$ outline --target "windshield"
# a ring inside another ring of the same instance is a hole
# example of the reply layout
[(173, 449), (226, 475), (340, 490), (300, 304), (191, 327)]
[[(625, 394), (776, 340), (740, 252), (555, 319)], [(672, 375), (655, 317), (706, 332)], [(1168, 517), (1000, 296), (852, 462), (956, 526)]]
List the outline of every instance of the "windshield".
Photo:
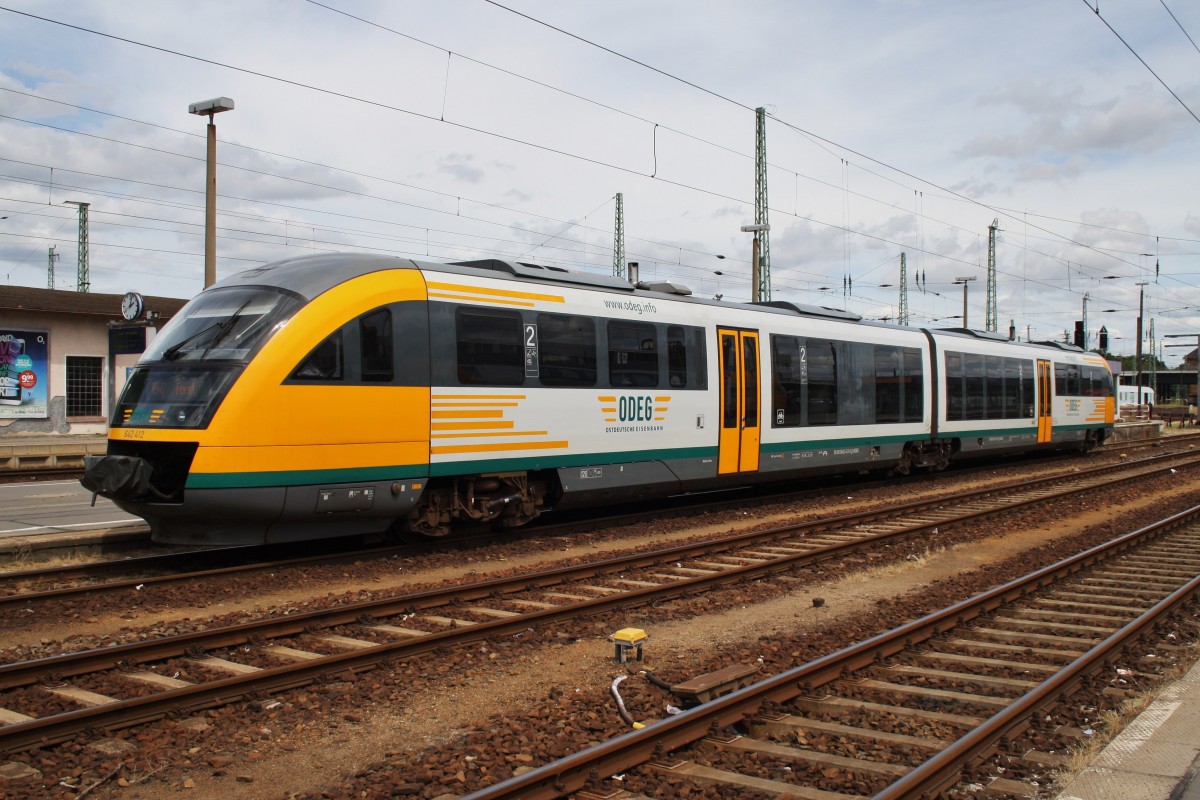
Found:
[(139, 363), (186, 361), (228, 361), (247, 362), (268, 339), (289, 320), (304, 301), (296, 296), (278, 289), (257, 287), (232, 287), (202, 293), (187, 304), (153, 341)]

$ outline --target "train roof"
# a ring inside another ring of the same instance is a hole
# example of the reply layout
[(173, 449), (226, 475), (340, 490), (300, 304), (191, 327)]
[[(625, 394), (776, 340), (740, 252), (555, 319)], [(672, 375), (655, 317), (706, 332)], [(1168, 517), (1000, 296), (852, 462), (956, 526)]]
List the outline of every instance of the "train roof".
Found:
[[(488, 259), (448, 262), (426, 262), (393, 256), (347, 253), (329, 253), (295, 257), (270, 263), (238, 273), (219, 282), (216, 287), (260, 285), (277, 286), (311, 299), (348, 280), (382, 270), (399, 269), (426, 269), (534, 282), (560, 284), (628, 294), (663, 296), (691, 303), (775, 314), (825, 318), (851, 324), (917, 332), (922, 329), (864, 319), (856, 313), (830, 307), (801, 304), (789, 301), (769, 301), (746, 303), (695, 297), (687, 287), (673, 282), (639, 282), (636, 286), (616, 276), (574, 271), (559, 267), (523, 262)], [(998, 333), (964, 328), (923, 329), (937, 336), (1008, 342), (1008, 337)], [(1082, 354), (1082, 349), (1065, 343), (1045, 341), (1019, 344)]]
[(311, 300), (345, 281), (367, 274), (383, 270), (417, 268), (413, 261), (399, 257), (362, 254), (331, 253), (326, 254), (302, 256), (276, 261), (235, 274), (218, 282), (213, 288), (221, 288), (233, 286), (275, 286), (289, 290)]

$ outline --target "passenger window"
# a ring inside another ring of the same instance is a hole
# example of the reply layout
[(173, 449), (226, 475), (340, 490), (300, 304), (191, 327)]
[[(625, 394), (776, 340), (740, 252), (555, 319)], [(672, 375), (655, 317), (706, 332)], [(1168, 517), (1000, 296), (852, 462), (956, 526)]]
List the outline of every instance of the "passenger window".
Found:
[(522, 328), (519, 313), (461, 307), (456, 311), (457, 367), (459, 382), (464, 385), (521, 385), (524, 381), (524, 349), (521, 336)]
[(361, 358), (361, 377), (364, 382), (391, 382), (394, 376), (393, 355), (392, 317), (389, 309), (383, 308), (361, 317), (359, 323)]
[(919, 422), (923, 420), (923, 364), (921, 351), (916, 348), (903, 348), (903, 365), (904, 369), (903, 390), (904, 422)]
[(985, 356), (986, 388), (986, 418), (991, 419), (1004, 419), (1004, 358), (997, 356)]
[(669, 381), (670, 386), (674, 388), (685, 388), (688, 384), (687, 357), (687, 351), (684, 327), (670, 325), (667, 329), (667, 346)]
[(1003, 358), (1004, 374), (1004, 394), (1003, 415), (1004, 419), (1018, 419), (1021, 415), (1020, 389), (1021, 385), (1020, 377), (1021, 365), (1021, 360), (1013, 358)]
[(771, 338), (772, 352), (772, 391), (771, 410), (774, 427), (795, 427), (802, 425), (803, 394), (806, 366), (804, 349), (799, 338), (774, 334)]
[(965, 416), (964, 367), (962, 353), (947, 352), (945, 357), (947, 394), (947, 420), (963, 420)]
[(609, 379), (612, 387), (634, 387), (649, 388), (658, 386), (659, 376), (656, 329), (653, 325), (629, 322), (608, 321)]
[(538, 314), (538, 357), (540, 382), (546, 386), (591, 387), (596, 385), (596, 347), (595, 324), (592, 318), (552, 314)]
[(900, 403), (901, 377), (899, 348), (884, 346), (874, 346), (875, 419), (876, 423), (894, 423), (900, 421)]
[(292, 379), (304, 381), (343, 381), (343, 356), (342, 333), (340, 329), (324, 340), (303, 360), (291, 376)]
[(965, 353), (963, 357), (965, 368), (965, 418), (973, 420), (985, 418), (986, 390), (985, 380), (986, 376), (984, 356), (978, 354)]
[(811, 340), (807, 341), (808, 383), (807, 410), (807, 425), (836, 425), (838, 416), (837, 373), (836, 350), (833, 341)]

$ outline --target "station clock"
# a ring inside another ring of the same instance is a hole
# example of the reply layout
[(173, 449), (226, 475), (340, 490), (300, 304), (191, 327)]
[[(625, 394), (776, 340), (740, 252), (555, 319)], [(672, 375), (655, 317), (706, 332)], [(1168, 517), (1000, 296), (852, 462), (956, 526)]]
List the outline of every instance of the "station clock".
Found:
[(121, 309), (122, 315), (126, 320), (131, 321), (138, 319), (141, 315), (144, 309), (144, 299), (138, 292), (128, 292), (123, 297), (121, 303)]

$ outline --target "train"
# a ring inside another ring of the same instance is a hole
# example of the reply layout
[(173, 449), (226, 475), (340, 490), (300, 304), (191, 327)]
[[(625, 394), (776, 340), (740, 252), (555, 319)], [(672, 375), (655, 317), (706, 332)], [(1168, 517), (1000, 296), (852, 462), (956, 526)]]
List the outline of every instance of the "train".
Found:
[(676, 282), (637, 281), (538, 264), (490, 259), (444, 263), (362, 254), (320, 254), (277, 261), (224, 279), (195, 296), (157, 335), (132, 370), (112, 412), (106, 453), (87, 458), (83, 486), (147, 521), (156, 543), (241, 545), (372, 534), (436, 537), (485, 524), (501, 532), (549, 512), (771, 482), (802, 486), (814, 476), (882, 470), (902, 475), (918, 469), (939, 470), (956, 460), (1057, 448), (1091, 449), (1109, 437), (1116, 416), (1112, 375), (1104, 358), (1067, 344), (1015, 342), (991, 332), (893, 326), (843, 310), (779, 301), (740, 303), (700, 298)]

